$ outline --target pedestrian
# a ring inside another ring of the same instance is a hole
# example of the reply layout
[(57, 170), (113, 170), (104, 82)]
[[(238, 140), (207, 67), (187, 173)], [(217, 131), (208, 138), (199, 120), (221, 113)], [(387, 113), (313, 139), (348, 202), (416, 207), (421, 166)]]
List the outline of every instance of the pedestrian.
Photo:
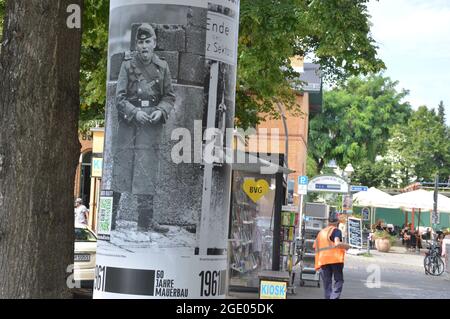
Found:
[(75, 201), (75, 207), (74, 211), (75, 215), (75, 223), (80, 224), (88, 225), (88, 223), (89, 211), (85, 205), (83, 205), (83, 202), (81, 198), (77, 198)]
[[(330, 213), (328, 221), (328, 226), (321, 230), (318, 234), (314, 243), (315, 253), (315, 269), (319, 272), (323, 282), (325, 297), (325, 299), (339, 299), (343, 288), (344, 280), (343, 273), (345, 253), (350, 247), (349, 245), (342, 242), (342, 232), (337, 227), (339, 220), (335, 213)], [(334, 280), (334, 288), (333, 285), (333, 278)]]
[(117, 148), (114, 153), (113, 186), (114, 193), (113, 206), (112, 230), (116, 229), (116, 218), (121, 193), (129, 193), (137, 198), (137, 231), (147, 231), (151, 230), (161, 233), (166, 233), (169, 229), (158, 224), (154, 219), (154, 197), (158, 187), (157, 183), (159, 175), (160, 159), (160, 147), (163, 129), (176, 98), (172, 85), (171, 75), (167, 62), (158, 57), (154, 52), (156, 45), (156, 33), (150, 24), (144, 23), (137, 28), (135, 40), (136, 51), (126, 55), (122, 63), (118, 79), (116, 91), (116, 102), (119, 124), (117, 138)]

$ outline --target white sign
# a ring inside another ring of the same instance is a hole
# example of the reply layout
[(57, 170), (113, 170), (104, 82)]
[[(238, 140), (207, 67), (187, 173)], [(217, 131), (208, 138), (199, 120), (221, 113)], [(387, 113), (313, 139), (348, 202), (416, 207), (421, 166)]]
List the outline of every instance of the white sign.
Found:
[(300, 185), (299, 184), (297, 193), (300, 195), (306, 195), (308, 190), (307, 189), (307, 185)]
[(345, 180), (338, 176), (334, 176), (322, 175), (324, 176), (319, 176), (312, 179), (308, 184), (307, 188), (308, 192), (322, 192), (343, 193), (348, 193), (348, 184)]
[(286, 205), (288, 206), (282, 206), (282, 211), (291, 212), (298, 212), (298, 206), (290, 205)]
[(298, 179), (298, 189), (297, 193), (300, 195), (305, 195), (307, 194), (308, 182), (308, 177), (306, 176), (299, 176)]
[[(133, 299), (137, 298), (160, 299), (175, 299), (224, 298), (226, 294), (226, 278), (227, 256), (214, 256), (202, 257), (189, 254), (187, 249), (179, 249), (179, 255), (173, 254), (161, 256), (164, 252), (151, 254), (147, 249), (134, 248), (132, 253), (123, 250), (114, 252), (118, 255), (111, 257), (107, 254), (96, 255), (96, 274), (94, 284), (94, 293), (96, 298), (109, 299)], [(98, 242), (104, 252), (116, 250), (112, 244), (104, 241)], [(122, 284), (125, 277), (127, 281), (126, 285)], [(125, 260), (128, 266), (124, 267)], [(128, 267), (132, 264), (133, 268)]]
[(237, 52), (236, 37), (238, 31), (236, 21), (235, 19), (219, 13), (209, 11), (207, 18), (206, 53), (206, 58), (223, 62), (232, 65), (236, 65), (237, 59)]
[(435, 212), (433, 211), (431, 215), (432, 223), (433, 224), (440, 224), (440, 216), (439, 212)]

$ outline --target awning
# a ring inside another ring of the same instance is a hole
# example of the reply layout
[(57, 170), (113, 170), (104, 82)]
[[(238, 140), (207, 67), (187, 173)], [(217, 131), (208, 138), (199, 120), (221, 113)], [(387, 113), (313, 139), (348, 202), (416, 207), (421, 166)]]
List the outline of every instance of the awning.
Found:
[[(234, 154), (235, 154), (233, 162), (231, 165), (233, 170), (249, 172), (263, 174), (277, 174), (275, 173), (288, 174), (295, 173), (295, 171), (286, 167), (278, 165), (277, 163), (273, 163), (269, 161), (258, 156), (253, 155), (246, 152), (239, 151), (235, 150)], [(270, 156), (266, 158), (270, 159)]]

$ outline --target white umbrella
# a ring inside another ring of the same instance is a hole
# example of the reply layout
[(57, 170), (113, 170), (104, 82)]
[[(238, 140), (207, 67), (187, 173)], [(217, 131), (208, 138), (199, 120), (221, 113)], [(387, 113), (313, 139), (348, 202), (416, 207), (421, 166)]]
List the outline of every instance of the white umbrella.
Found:
[[(421, 189), (409, 192), (408, 192), (393, 196), (393, 203), (406, 210), (419, 209), (427, 211), (433, 210), (434, 206), (434, 192)], [(440, 194), (438, 194), (438, 203), (437, 210), (440, 212), (450, 213), (450, 198)]]
[(374, 187), (370, 187), (368, 191), (355, 193), (353, 196), (354, 202), (353, 200), (354, 205), (359, 206), (381, 207), (384, 208), (397, 208), (401, 207), (393, 202), (393, 196), (390, 195)]
[(353, 204), (356, 206), (367, 206), (371, 208), (371, 213), (370, 222), (372, 225), (375, 221), (376, 208), (399, 208), (399, 206), (395, 204), (392, 200), (393, 196), (374, 187), (370, 187), (368, 191), (358, 192), (353, 195)]

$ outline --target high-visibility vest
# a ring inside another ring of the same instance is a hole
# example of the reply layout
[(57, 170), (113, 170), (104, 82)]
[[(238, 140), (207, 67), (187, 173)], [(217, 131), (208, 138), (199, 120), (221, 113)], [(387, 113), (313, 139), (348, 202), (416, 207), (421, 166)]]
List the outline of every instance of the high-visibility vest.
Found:
[(315, 267), (316, 271), (325, 265), (330, 264), (344, 263), (345, 248), (336, 248), (335, 243), (330, 240), (330, 237), (333, 231), (337, 227), (333, 226), (328, 226), (320, 231), (314, 243), (315, 253)]

